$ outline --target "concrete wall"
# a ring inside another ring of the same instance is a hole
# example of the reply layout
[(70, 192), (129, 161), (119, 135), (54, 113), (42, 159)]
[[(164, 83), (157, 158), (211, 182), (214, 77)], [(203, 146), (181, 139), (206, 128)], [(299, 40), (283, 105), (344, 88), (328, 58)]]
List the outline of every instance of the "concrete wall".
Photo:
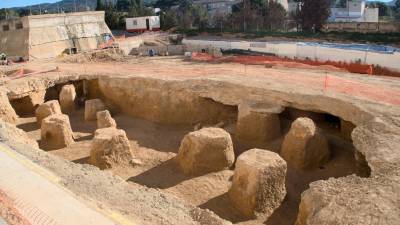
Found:
[[(78, 12), (80, 13), (58, 14), (51, 14), (31, 16), (10, 20), (0, 22), (0, 52), (4, 52), (10, 56), (20, 56), (30, 60), (50, 58), (56, 57), (62, 54), (66, 49), (75, 48), (79, 51), (85, 51), (99, 48), (97, 47), (106, 41), (104, 37), (105, 34), (112, 35), (104, 20), (104, 12)], [(22, 24), (22, 29), (16, 29), (16, 24)], [(3, 32), (3, 26), (8, 26), (9, 30)]]
[(391, 69), (400, 71), (400, 51), (384, 52), (380, 52), (369, 50), (346, 49), (325, 45), (290, 42), (265, 42), (265, 46), (258, 42), (232, 41), (233, 42), (225, 41), (192, 40), (184, 39), (183, 44), (187, 45), (186, 49), (197, 49), (214, 47), (223, 49), (224, 50), (234, 49), (249, 50), (276, 55), (282, 57), (306, 59), (310, 59), (320, 61), (337, 61), (350, 63), (355, 62), (359, 62), (367, 64), (379, 65)]
[(393, 22), (375, 23), (367, 23), (347, 22), (338, 22), (334, 23), (327, 23), (324, 27), (324, 31), (341, 31), (352, 32), (371, 33), (387, 33), (400, 32), (400, 23)]
[[(28, 53), (28, 39), (29, 35), (28, 30), (28, 23), (26, 18), (20, 18), (16, 19), (12, 19), (8, 20), (0, 21), (0, 53), (6, 53), (10, 58), (17, 57), (26, 57), (27, 59)], [(3, 26), (9, 27), (9, 30), (3, 30)]]
[(36, 59), (51, 58), (59, 56), (67, 49), (75, 47), (78, 51), (85, 51), (95, 49), (101, 44), (105, 42), (103, 35), (111, 33), (104, 20), (104, 12), (78, 12), (80, 13), (58, 14), (54, 14), (35, 16), (28, 16), (29, 26), (29, 47), (30, 45), (29, 55), (30, 59)]
[(364, 18), (363, 22), (378, 22), (379, 20), (379, 8), (365, 8), (364, 13)]

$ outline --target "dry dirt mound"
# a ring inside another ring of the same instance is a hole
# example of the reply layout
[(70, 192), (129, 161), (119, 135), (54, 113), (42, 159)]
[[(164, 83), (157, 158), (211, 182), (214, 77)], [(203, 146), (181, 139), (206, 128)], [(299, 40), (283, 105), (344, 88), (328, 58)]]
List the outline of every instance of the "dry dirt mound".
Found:
[(64, 63), (77, 63), (98, 62), (119, 62), (126, 61), (126, 60), (121, 50), (117, 49), (105, 49), (107, 50), (102, 50), (90, 52), (86, 52), (73, 55), (67, 55), (58, 60)]

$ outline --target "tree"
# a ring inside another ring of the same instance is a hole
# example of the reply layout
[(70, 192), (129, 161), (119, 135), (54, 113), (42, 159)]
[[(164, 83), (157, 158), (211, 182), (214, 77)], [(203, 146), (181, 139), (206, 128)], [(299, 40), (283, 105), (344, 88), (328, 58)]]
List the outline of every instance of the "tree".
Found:
[(191, 9), (194, 21), (193, 19), (193, 23), (195, 27), (196, 26), (199, 30), (203, 30), (207, 28), (208, 24), (208, 13), (206, 9), (203, 6), (199, 5), (193, 5)]
[(394, 15), (396, 19), (396, 20), (400, 21), (400, 0), (397, 0), (395, 3), (394, 8), (393, 6)]
[(300, 9), (295, 17), (297, 21), (301, 26), (303, 31), (309, 32), (312, 31), (316, 32), (320, 31), (327, 20), (330, 14), (330, 4), (329, 0), (297, 0), (300, 4)]
[(132, 5), (132, 2), (129, 0), (117, 0), (116, 5), (117, 10), (121, 11), (125, 11), (125, 12), (129, 10)]
[(175, 12), (172, 10), (168, 10), (166, 11), (161, 13), (160, 18), (161, 28), (164, 30), (168, 30), (172, 28), (177, 26), (177, 21), (176, 17), (177, 17)]
[(0, 9), (0, 20), (12, 18), (17, 17), (19, 17), (19, 14), (15, 11), (11, 9), (10, 9), (2, 8), (4, 9)]
[(267, 8), (266, 13), (264, 19), (264, 26), (266, 29), (274, 31), (283, 29), (287, 12), (281, 4), (274, 1), (269, 1), (267, 5)]
[(105, 9), (105, 5), (104, 5), (102, 0), (97, 0), (96, 5), (96, 11), (104, 11)]
[(123, 19), (125, 18), (124, 14), (118, 11), (111, 3), (107, 3), (104, 10), (105, 12), (105, 21), (110, 28), (113, 29), (123, 29), (125, 24), (124, 23), (125, 20)]
[(371, 7), (378, 8), (379, 10), (379, 16), (389, 16), (390, 14), (390, 7), (384, 3), (382, 2), (371, 2), (373, 3), (369, 3), (368, 6)]

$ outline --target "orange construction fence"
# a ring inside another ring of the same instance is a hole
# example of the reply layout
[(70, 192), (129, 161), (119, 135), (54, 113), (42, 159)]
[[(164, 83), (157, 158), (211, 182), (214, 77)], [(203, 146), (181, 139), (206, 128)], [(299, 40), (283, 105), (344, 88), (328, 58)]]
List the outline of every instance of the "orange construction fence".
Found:
[[(396, 89), (385, 86), (378, 85), (378, 86), (336, 76), (330, 75), (328, 73), (324, 76), (289, 76), (285, 74), (268, 74), (272, 78), (277, 79), (297, 85), (329, 92), (341, 93), (359, 98), (363, 98), (367, 100), (371, 100), (394, 105), (400, 105), (400, 91)], [(369, 65), (328, 62), (323, 63), (307, 60), (298, 60), (284, 59), (272, 56), (238, 56), (216, 57), (206, 53), (192, 53), (192, 60), (207, 62), (230, 62), (239, 63), (247, 65), (279, 65), (294, 68), (306, 68), (310, 65), (310, 68), (327, 68), (333, 70), (348, 70), (346, 71), (368, 74), (373, 74), (374, 70), (373, 66)], [(332, 68), (326, 66), (331, 66)]]

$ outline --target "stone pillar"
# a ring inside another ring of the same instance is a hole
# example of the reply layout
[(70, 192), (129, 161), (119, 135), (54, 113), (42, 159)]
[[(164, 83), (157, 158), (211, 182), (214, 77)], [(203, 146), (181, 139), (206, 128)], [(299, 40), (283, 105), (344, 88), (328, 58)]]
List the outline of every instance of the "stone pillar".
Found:
[(132, 162), (133, 158), (133, 154), (131, 146), (124, 130), (113, 128), (104, 128), (96, 130), (94, 138), (92, 143), (89, 162), (93, 165), (97, 166), (101, 169), (105, 169), (112, 168), (116, 166), (125, 166)]
[(222, 170), (227, 169), (232, 166), (235, 159), (231, 137), (228, 132), (220, 128), (204, 128), (197, 131), (191, 132), (185, 136), (181, 143), (181, 145), (177, 157), (180, 167), (185, 174), (199, 175)]
[(96, 116), (97, 118), (97, 127), (98, 129), (111, 127), (116, 128), (116, 126), (117, 126), (115, 121), (111, 116), (109, 111), (107, 110), (103, 110), (105, 111), (101, 111), (97, 112)]
[(29, 94), (29, 97), (33, 107), (35, 107), (44, 103), (45, 99), (45, 97), (46, 91), (44, 90), (38, 90), (40, 91), (35, 91)]
[(241, 154), (237, 159), (231, 188), (228, 192), (228, 196), (235, 207), (242, 212), (245, 216), (253, 218), (258, 217), (263, 218), (267, 218), (273, 213), (275, 209), (279, 207), (286, 195), (285, 180), (287, 168), (286, 162), (277, 154), (273, 152), (261, 149), (251, 149)]
[(65, 85), (63, 86), (59, 96), (60, 105), (61, 105), (62, 112), (67, 113), (69, 113), (75, 110), (75, 105), (76, 93), (74, 85), (70, 84), (69, 85)]
[(328, 142), (326, 138), (320, 131), (316, 126), (312, 120), (308, 118), (297, 118), (292, 124), (290, 129), (288, 133), (285, 137), (282, 144), (281, 155), (288, 163), (298, 169), (315, 168), (319, 166), (330, 158), (330, 154)]
[(91, 100), (87, 100), (85, 103), (85, 120), (88, 121), (92, 121), (97, 119), (97, 112), (102, 111), (104, 111), (106, 108), (103, 102), (99, 99), (93, 99)]
[(73, 133), (71, 128), (69, 119), (67, 115), (61, 114), (54, 114), (43, 119), (41, 127), (41, 142), (51, 149), (56, 148), (63, 148), (69, 146), (74, 143)]
[(283, 110), (283, 108), (279, 106), (265, 105), (255, 105), (241, 104), (239, 107), (239, 111), (235, 134), (237, 139), (241, 142), (249, 143), (259, 145), (261, 145), (267, 142), (275, 139), (281, 137), (281, 131), (279, 115)]
[(35, 114), (37, 119), (37, 123), (40, 127), (41, 126), (42, 120), (47, 117), (54, 114), (62, 114), (60, 106), (58, 101), (56, 100), (52, 100), (42, 104), (36, 109)]

